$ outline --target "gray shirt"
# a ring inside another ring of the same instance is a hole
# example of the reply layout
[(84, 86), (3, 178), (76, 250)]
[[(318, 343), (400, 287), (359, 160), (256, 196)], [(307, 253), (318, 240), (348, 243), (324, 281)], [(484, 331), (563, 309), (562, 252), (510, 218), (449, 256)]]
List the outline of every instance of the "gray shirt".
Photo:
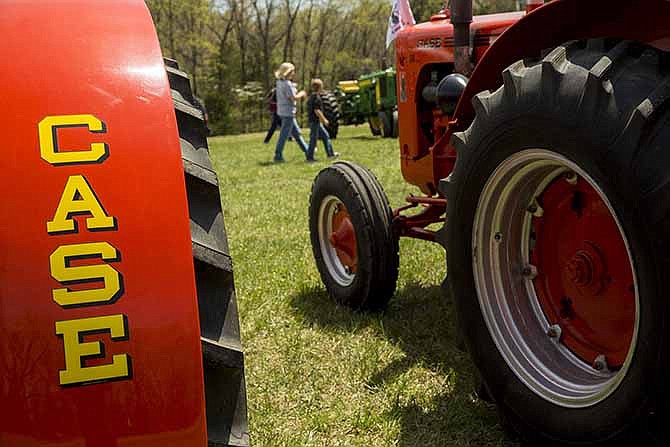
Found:
[(293, 99), (297, 94), (296, 88), (292, 82), (288, 80), (277, 80), (276, 84), (277, 106), (277, 114), (282, 117), (288, 117), (295, 116), (296, 112), (296, 101)]

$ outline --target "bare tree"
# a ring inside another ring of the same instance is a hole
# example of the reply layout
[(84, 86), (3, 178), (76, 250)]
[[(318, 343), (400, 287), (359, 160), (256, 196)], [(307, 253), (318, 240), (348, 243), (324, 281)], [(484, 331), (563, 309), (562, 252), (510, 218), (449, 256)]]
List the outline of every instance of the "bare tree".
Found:
[(247, 62), (248, 36), (247, 5), (244, 0), (229, 0), (229, 4), (236, 33), (240, 55), (240, 80), (242, 84), (249, 80), (249, 75), (246, 62)]
[(189, 8), (185, 9), (183, 13), (185, 42), (183, 42), (184, 47), (183, 52), (183, 59), (187, 62), (188, 70), (191, 75), (193, 88), (195, 94), (199, 94), (199, 87), (200, 65), (208, 46), (208, 42), (202, 38), (210, 18), (207, 0), (200, 0), (200, 3), (191, 4)]
[(293, 60), (293, 34), (294, 26), (299, 11), (302, 4), (302, 0), (296, 0), (294, 9), (291, 6), (291, 0), (285, 0), (285, 7), (287, 15), (286, 19), (287, 21), (286, 25), (284, 49), (283, 52), (283, 61)]
[(224, 69), (228, 60), (226, 48), (230, 37), (232, 33), (236, 16), (234, 8), (237, 6), (236, 2), (228, 2), (229, 9), (228, 13), (221, 13), (216, 14), (213, 20), (209, 24), (209, 30), (216, 39), (216, 47), (217, 49), (215, 69), (216, 73), (216, 88), (220, 95), (224, 93)]
[(312, 20), (314, 8), (314, 0), (309, 0), (309, 7), (306, 12), (304, 18), (305, 16), (304, 25), (303, 23), (302, 56), (300, 65), (301, 71), (301, 81), (302, 85), (306, 85), (306, 78), (305, 80), (306, 72), (308, 50), (310, 46), (312, 31)]
[(327, 1), (321, 11), (316, 31), (317, 37), (315, 44), (313, 62), (310, 71), (310, 78), (314, 78), (320, 71), (320, 66), (324, 48), (325, 41), (331, 30), (331, 26), (334, 15), (334, 0), (327, 0)]
[(175, 34), (175, 22), (174, 5), (173, 0), (167, 0), (167, 22), (168, 46), (171, 56), (175, 57), (176, 53)]
[(261, 52), (261, 58), (260, 62), (262, 67), (263, 81), (265, 89), (269, 89), (270, 81), (270, 65), (272, 58), (272, 51), (274, 44), (271, 34), (271, 22), (275, 8), (275, 0), (264, 0), (262, 6), (258, 0), (252, 0), (252, 4), (256, 18), (257, 34), (260, 41), (259, 44)]

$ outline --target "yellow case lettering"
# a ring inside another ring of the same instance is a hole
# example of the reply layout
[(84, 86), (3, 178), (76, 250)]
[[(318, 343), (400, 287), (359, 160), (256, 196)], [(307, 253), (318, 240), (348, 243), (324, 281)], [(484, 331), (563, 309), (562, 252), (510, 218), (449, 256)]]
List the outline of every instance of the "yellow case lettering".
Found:
[(71, 260), (98, 257), (106, 261), (115, 261), (120, 259), (118, 250), (107, 242), (98, 242), (60, 246), (50, 255), (50, 269), (52, 277), (64, 285), (97, 281), (103, 281), (104, 287), (82, 290), (71, 290), (67, 288), (57, 288), (52, 290), (52, 297), (55, 302), (64, 307), (97, 304), (109, 304), (117, 300), (123, 293), (123, 284), (122, 275), (111, 266), (107, 264), (85, 265), (71, 266)]
[(116, 229), (116, 219), (108, 215), (85, 177), (81, 175), (71, 175), (68, 179), (63, 192), (54, 216), (52, 220), (47, 222), (47, 233), (52, 234), (78, 231), (77, 223), (71, 216), (85, 214), (92, 216), (86, 219), (86, 227), (90, 230), (97, 230)]
[(126, 378), (130, 377), (131, 371), (131, 362), (128, 354), (113, 354), (111, 363), (94, 366), (84, 366), (84, 361), (88, 358), (99, 358), (105, 356), (105, 349), (101, 341), (92, 341), (84, 342), (83, 337), (87, 335), (102, 332), (109, 332), (113, 340), (123, 340), (128, 338), (128, 330), (124, 314), (62, 321), (55, 322), (56, 334), (63, 338), (65, 358), (65, 369), (59, 371), (59, 385), (73, 385)]
[(48, 116), (41, 120), (38, 125), (41, 158), (53, 165), (60, 165), (90, 163), (95, 163), (103, 161), (108, 157), (108, 147), (106, 143), (100, 142), (95, 142), (90, 144), (89, 148), (80, 150), (59, 151), (57, 129), (65, 127), (86, 127), (91, 133), (106, 133), (106, 126), (101, 120), (90, 114), (83, 114), (79, 115), (70, 115)]

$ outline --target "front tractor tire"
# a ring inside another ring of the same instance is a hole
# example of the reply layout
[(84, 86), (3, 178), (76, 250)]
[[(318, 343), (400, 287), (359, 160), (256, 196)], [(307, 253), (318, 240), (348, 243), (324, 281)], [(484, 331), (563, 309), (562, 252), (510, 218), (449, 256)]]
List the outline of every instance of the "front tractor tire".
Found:
[(668, 304), (667, 267), (670, 261), (670, 118), (665, 100), (670, 96), (670, 70), (666, 54), (634, 42), (599, 40), (565, 43), (537, 62), (519, 61), (503, 72), (504, 85), (495, 92), (482, 92), (472, 100), (477, 116), (468, 130), (453, 137), (459, 155), (454, 173), (441, 185), (448, 198), (447, 247), (449, 282), (469, 351), (489, 393), (496, 402), (506, 424), (532, 445), (601, 445), (630, 435), (665, 396), (664, 376), (667, 370), (666, 319)]
[(392, 226), (392, 212), (385, 194), (377, 179), (366, 169), (351, 162), (337, 162), (322, 170), (315, 179), (310, 198), (309, 219), (311, 242), (316, 264), (324, 284), (331, 298), (338, 303), (355, 309), (366, 310), (378, 310), (385, 306), (395, 291), (399, 268), (398, 237)]

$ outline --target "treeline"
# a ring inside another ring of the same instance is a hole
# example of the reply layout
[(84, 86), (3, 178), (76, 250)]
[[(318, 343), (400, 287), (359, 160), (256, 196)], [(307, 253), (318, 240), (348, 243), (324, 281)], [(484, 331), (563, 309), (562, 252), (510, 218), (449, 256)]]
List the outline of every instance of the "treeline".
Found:
[[(385, 49), (385, 37), (392, 0), (146, 0), (154, 19), (164, 54), (179, 61), (181, 67), (190, 74), (196, 94), (204, 100), (209, 112), (210, 126), (215, 134), (230, 134), (261, 130), (268, 124), (264, 95), (274, 84), (274, 70), (282, 61), (292, 61), (296, 66), (296, 81), (302, 87), (307, 85), (312, 77), (321, 77), (330, 89), (340, 80), (356, 78), (362, 74), (388, 67), (394, 63), (393, 49)], [(475, 0), (475, 13), (511, 10), (524, 6), (521, 0)], [(441, 0), (411, 0), (417, 22), (426, 21), (446, 3)]]

